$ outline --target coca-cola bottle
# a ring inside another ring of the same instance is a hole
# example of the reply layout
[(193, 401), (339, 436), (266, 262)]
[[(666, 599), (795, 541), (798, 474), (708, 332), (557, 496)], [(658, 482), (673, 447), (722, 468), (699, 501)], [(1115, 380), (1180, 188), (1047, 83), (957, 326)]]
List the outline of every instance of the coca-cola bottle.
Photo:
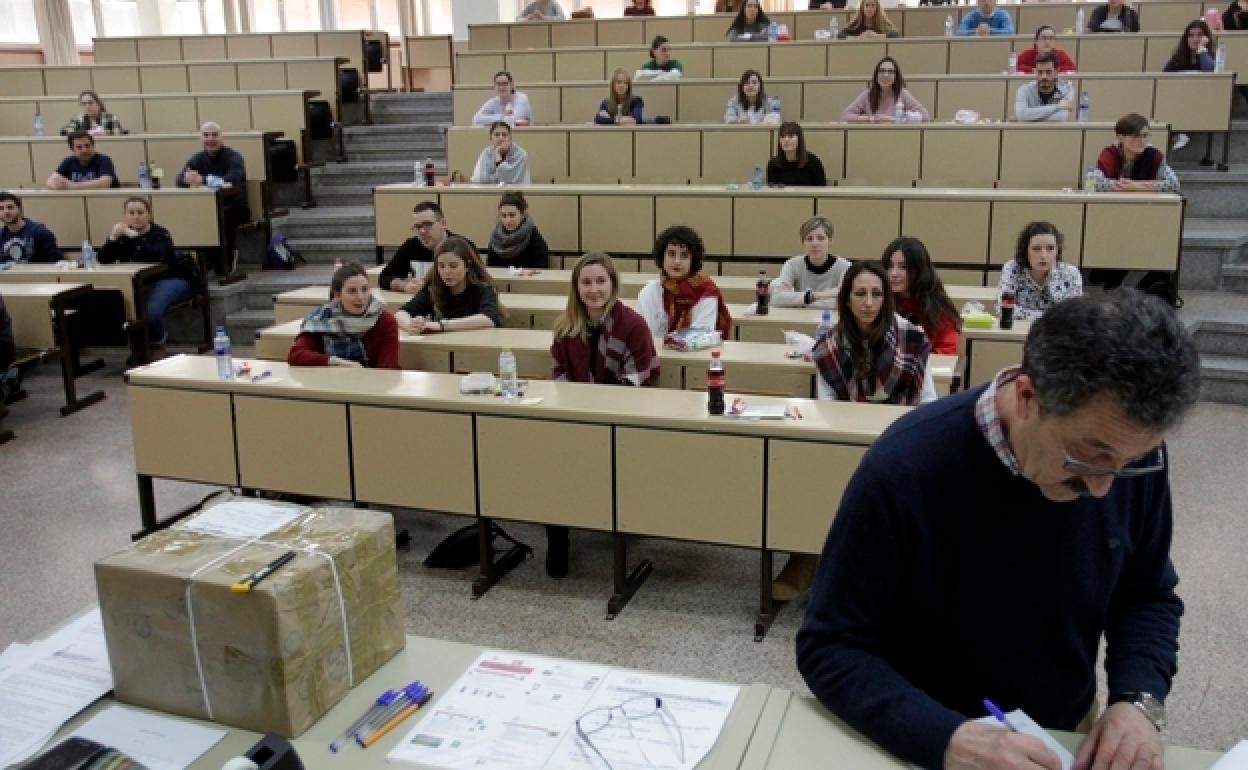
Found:
[(1007, 330), (1012, 328), (1013, 324), (1016, 305), (1015, 295), (1011, 292), (1004, 292), (1001, 297), (999, 311), (999, 325), (1001, 329)]
[(770, 282), (767, 278), (764, 270), (760, 270), (758, 279), (756, 285), (756, 315), (767, 315), (769, 311), (769, 294)]
[(719, 350), (712, 350), (711, 359), (708, 369), (707, 380), (708, 404), (708, 413), (712, 415), (723, 415), (725, 408), (725, 393), (726, 377)]

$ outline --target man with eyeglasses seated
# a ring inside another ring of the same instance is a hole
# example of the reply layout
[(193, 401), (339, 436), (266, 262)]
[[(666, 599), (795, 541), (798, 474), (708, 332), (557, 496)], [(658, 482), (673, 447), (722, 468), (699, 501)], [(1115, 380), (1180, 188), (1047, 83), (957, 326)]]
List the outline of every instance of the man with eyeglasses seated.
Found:
[(1105, 147), (1098, 156), (1095, 172), (1097, 192), (1178, 192), (1180, 185), (1178, 177), (1167, 163), (1164, 154), (1150, 143), (1151, 133), (1148, 119), (1138, 113), (1129, 113), (1118, 120), (1115, 125), (1116, 144)]
[(454, 236), (462, 238), (472, 244), (471, 240), (448, 229), (444, 215), (439, 205), (432, 201), (423, 201), (414, 206), (412, 231), (415, 235), (404, 241), (380, 274), (379, 283), (380, 288), (416, 295), (424, 287), (427, 275), (433, 262), (433, 254), (447, 237)]
[[(797, 664), (813, 694), (838, 717), (908, 763), (949, 770), (1020, 767), (1060, 770), (1060, 760), (1036, 738), (972, 720), (986, 715), (985, 697), (1006, 710), (1022, 709), (1046, 729), (1087, 731), (1074, 767), (1162, 767), (1164, 703), (1175, 671), (1182, 602), (1175, 593), (1177, 576), (1169, 555), (1173, 521), (1164, 439), (1198, 398), (1201, 370), (1195, 344), (1176, 316), (1161, 300), (1128, 289), (1063, 300), (1030, 325), (1021, 365), (1002, 370), (991, 382), (917, 408), (895, 422), (868, 450), (844, 492), (820, 560), (805, 621), (797, 636)], [(1100, 712), (1095, 667), (1101, 638), (1105, 637), (1109, 706)]]
[(1058, 77), (1058, 58), (1052, 50), (1037, 54), (1034, 61), (1034, 80), (1019, 87), (1016, 93), (1015, 108), (1015, 116), (1017, 120), (1027, 122), (1064, 122), (1069, 120), (1076, 96), (1073, 86), (1067, 81)]

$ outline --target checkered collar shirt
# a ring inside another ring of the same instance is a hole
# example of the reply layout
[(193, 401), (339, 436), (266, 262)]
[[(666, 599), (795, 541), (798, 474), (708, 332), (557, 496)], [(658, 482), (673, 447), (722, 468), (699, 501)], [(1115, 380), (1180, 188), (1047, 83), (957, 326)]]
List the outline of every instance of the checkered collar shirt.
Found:
[(983, 435), (1007, 469), (1016, 476), (1021, 474), (1021, 467), (1017, 457), (1009, 445), (997, 404), (997, 392), (1000, 387), (1016, 379), (1022, 369), (1016, 366), (1001, 370), (977, 400), (976, 411), (976, 418)]

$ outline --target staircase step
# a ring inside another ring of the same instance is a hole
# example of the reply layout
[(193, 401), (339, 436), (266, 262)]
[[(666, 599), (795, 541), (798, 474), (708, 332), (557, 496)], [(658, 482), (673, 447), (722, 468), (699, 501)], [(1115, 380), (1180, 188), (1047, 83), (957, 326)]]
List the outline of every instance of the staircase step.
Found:
[(366, 266), (375, 264), (375, 237), (371, 235), (366, 237), (356, 236), (330, 237), (319, 237), (291, 239), (292, 245), (313, 265), (331, 265), (336, 257), (347, 261), (356, 261)]
[(318, 205), (329, 206), (356, 206), (371, 205), (373, 201), (373, 185), (336, 185), (332, 186), (314, 185), (315, 194)]
[(398, 124), (358, 126), (344, 128), (344, 136), (349, 141), (365, 137), (378, 139), (395, 136), (430, 135), (443, 135), (451, 123), (437, 125), (421, 123), (408, 125)]
[(1187, 200), (1186, 216), (1198, 218), (1217, 218), (1248, 219), (1248, 170), (1233, 170), (1226, 172), (1184, 169), (1177, 169), (1180, 180), (1182, 193)]
[(1197, 324), (1193, 336), (1202, 355), (1229, 356), (1248, 359), (1248, 323), (1204, 320)]
[(299, 242), (307, 238), (334, 237), (367, 237), (375, 234), (373, 206), (325, 206), (304, 210), (292, 210), (288, 216), (276, 219), (272, 222), (293, 242)]
[(1248, 405), (1248, 358), (1229, 356), (1201, 354), (1201, 369), (1202, 377), (1201, 396), (1203, 400), (1244, 405)]
[(249, 309), (234, 312), (227, 315), (225, 322), (227, 333), (234, 344), (252, 346), (258, 330), (274, 325), (275, 321), (275, 315), (272, 309), (264, 310)]
[(1217, 290), (1225, 287), (1227, 275), (1226, 267), (1244, 261), (1248, 240), (1248, 219), (1189, 218), (1183, 222), (1182, 249), (1182, 260), (1180, 274), (1180, 289), (1185, 291), (1192, 290)]
[(1248, 294), (1248, 265), (1240, 264), (1233, 264), (1231, 265), (1223, 265), (1222, 272), (1222, 286), (1225, 290), (1239, 294)]

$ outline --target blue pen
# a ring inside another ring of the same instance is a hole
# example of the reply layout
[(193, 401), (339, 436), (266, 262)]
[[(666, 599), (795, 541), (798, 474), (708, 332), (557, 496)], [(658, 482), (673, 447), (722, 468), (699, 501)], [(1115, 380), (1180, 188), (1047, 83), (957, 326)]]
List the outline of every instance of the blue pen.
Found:
[(991, 715), (1006, 728), (1013, 732), (1019, 732), (1009, 720), (1004, 712), (994, 703), (986, 697), (982, 702)]
[(386, 723), (395, 715), (414, 702), (418, 702), (428, 693), (429, 688), (417, 681), (404, 688), (398, 693), (398, 697), (387, 707), (375, 714), (364, 724), (356, 728), (353, 732), (353, 736), (360, 745), (373, 732)]
[(399, 697), (400, 692), (392, 689), (388, 689), (379, 696), (371, 707), (349, 728), (340, 736), (329, 744), (330, 751), (335, 753), (339, 751), (343, 742), (352, 737), (356, 731), (366, 724), (379, 712), (392, 704)]

